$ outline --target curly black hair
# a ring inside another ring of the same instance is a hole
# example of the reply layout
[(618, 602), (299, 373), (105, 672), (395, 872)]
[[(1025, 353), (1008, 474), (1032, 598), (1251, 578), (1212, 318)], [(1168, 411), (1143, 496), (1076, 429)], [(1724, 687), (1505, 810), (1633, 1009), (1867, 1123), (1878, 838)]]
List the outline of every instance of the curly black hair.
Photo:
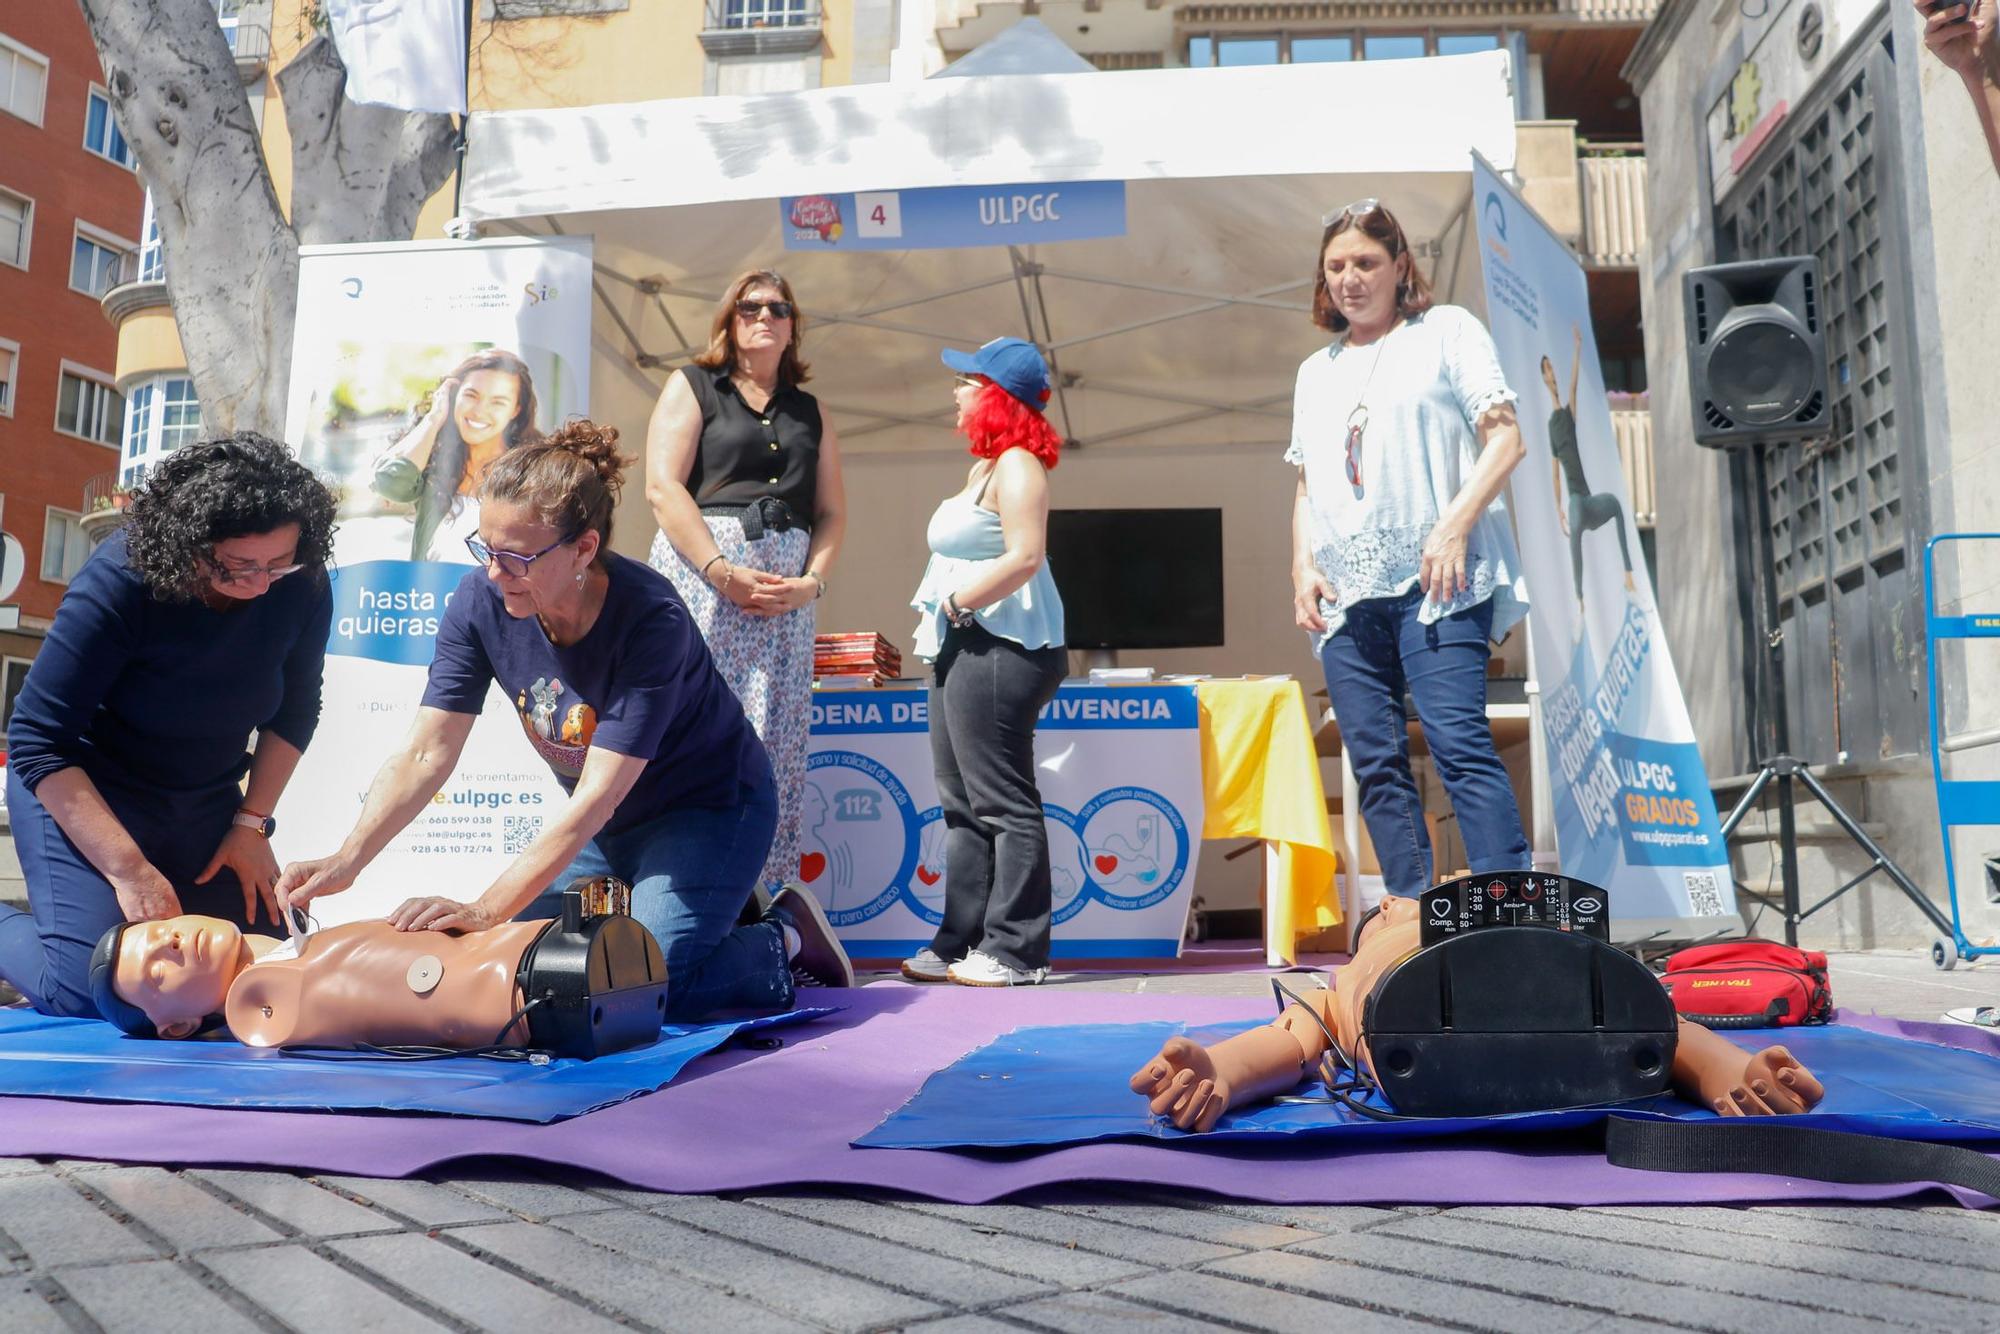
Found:
[(285, 444), (257, 432), (241, 431), (203, 440), (177, 450), (155, 469), (134, 497), (126, 524), (129, 564), (160, 601), (198, 601), (210, 577), (204, 566), (217, 542), (269, 532), (291, 522), (300, 527), (296, 559), (312, 575), (322, 575), (332, 553), (336, 500), (326, 485), (295, 459)]

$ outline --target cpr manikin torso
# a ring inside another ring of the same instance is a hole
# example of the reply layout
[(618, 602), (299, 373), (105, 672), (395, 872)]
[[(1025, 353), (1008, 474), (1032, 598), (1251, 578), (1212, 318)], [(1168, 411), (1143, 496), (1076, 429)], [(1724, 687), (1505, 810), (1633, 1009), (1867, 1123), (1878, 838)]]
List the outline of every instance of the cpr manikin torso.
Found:
[(186, 916), (129, 926), (119, 941), (115, 977), (118, 996), (146, 1013), (162, 1037), (189, 1036), (218, 1011), (235, 1037), (250, 1046), (431, 1045), (462, 1048), (526, 1043), (517, 977), (523, 956), (549, 923), (541, 921), (511, 922), (467, 935), (400, 931), (384, 921), (359, 922), (314, 931), (299, 944), (241, 934), (233, 924), (214, 918)]

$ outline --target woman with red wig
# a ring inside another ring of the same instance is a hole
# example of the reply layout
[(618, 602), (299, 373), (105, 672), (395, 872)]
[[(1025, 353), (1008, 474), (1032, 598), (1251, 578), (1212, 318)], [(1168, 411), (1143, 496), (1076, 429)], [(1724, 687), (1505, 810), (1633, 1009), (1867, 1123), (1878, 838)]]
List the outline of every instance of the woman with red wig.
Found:
[(1049, 471), (1057, 465), (1061, 440), (1042, 413), (1050, 393), (1047, 364), (1032, 343), (1002, 337), (969, 354), (946, 349), (941, 360), (958, 375), (957, 424), (976, 460), (963, 489), (940, 504), (928, 524), (930, 560), (912, 604), (920, 613), (915, 651), (935, 669), (929, 696), (929, 732), (946, 833), (946, 893), (943, 917), (931, 944), (901, 965), (908, 979), (990, 987), (1041, 983), (1048, 973), (1052, 888), (1048, 843), (1033, 754), (1036, 718), (1057, 690), (1066, 670), (1063, 606), (1045, 559)]

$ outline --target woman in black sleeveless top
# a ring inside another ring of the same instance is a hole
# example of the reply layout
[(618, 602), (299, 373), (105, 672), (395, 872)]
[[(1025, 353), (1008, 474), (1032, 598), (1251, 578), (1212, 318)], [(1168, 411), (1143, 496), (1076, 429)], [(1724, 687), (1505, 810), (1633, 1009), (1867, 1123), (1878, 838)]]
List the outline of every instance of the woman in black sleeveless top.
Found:
[(836, 433), (814, 397), (800, 387), (809, 372), (797, 353), (803, 324), (787, 282), (773, 271), (752, 271), (733, 281), (717, 308), (707, 350), (671, 377), (650, 418), (647, 445), (647, 496), (661, 530), (652, 547), (651, 563), (672, 581), (700, 626), (714, 659), (770, 754), (779, 793), (779, 822), (762, 881), (771, 886), (799, 879), (799, 816), (806, 768), (816, 600), (824, 594), (844, 531), (845, 504)]

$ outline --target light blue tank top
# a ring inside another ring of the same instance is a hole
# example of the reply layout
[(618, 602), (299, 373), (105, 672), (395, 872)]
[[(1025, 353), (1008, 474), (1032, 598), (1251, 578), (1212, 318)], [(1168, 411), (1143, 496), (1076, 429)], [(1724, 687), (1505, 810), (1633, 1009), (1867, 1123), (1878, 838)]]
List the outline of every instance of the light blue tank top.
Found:
[[(920, 585), (910, 605), (921, 613), (915, 634), (916, 655), (925, 662), (935, 661), (949, 624), (943, 601), (1006, 551), (999, 513), (977, 504), (985, 491), (984, 483), (976, 494), (951, 496), (936, 508), (927, 527), (927, 541), (932, 553)], [(1061, 599), (1046, 559), (1029, 581), (1013, 593), (974, 612), (979, 624), (990, 633), (1034, 650), (1064, 644), (1064, 615)]]

